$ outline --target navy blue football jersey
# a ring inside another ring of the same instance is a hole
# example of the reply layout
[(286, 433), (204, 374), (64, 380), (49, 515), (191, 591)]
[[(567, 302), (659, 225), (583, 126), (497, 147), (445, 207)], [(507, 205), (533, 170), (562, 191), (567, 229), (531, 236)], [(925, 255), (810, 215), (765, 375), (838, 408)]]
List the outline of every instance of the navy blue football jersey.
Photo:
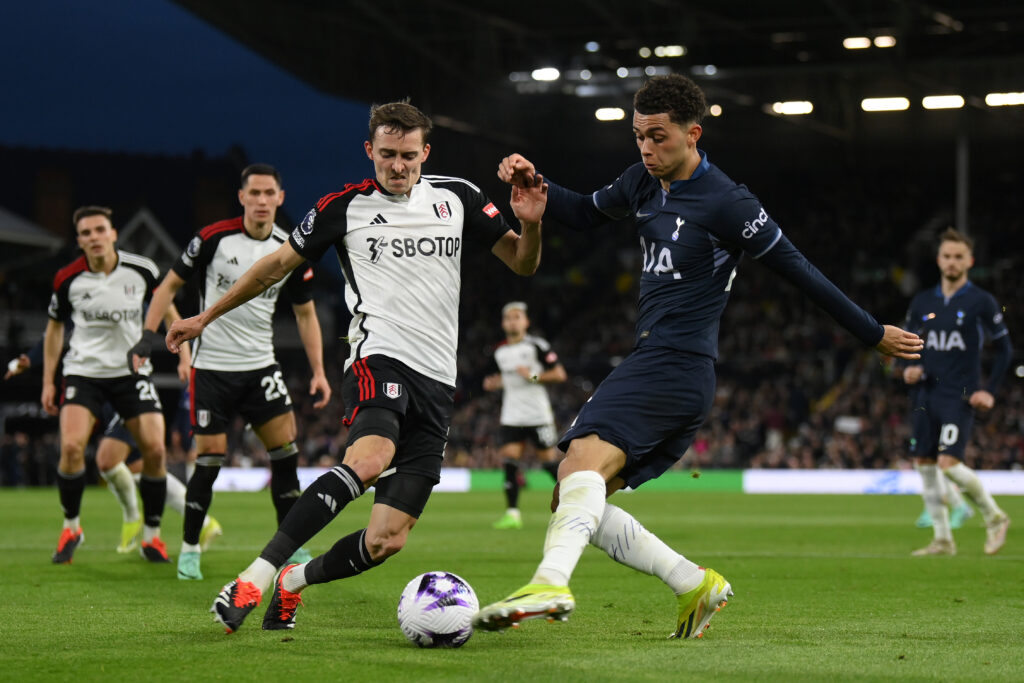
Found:
[(550, 183), (546, 215), (574, 228), (589, 228), (613, 219), (634, 218), (643, 255), (636, 337), (636, 345), (651, 344), (716, 357), (720, 321), (742, 255), (746, 253), (768, 265), (800, 289), (865, 344), (874, 346), (882, 339), (883, 327), (869, 314), (854, 304), (791, 244), (757, 198), (745, 186), (735, 183), (701, 153), (701, 162), (691, 178), (672, 182), (667, 192), (640, 162), (628, 168), (617, 180), (587, 197)]
[(991, 294), (969, 281), (949, 298), (945, 298), (939, 285), (920, 292), (913, 298), (907, 313), (905, 328), (918, 334), (925, 342), (920, 361), (925, 373), (925, 386), (950, 393), (969, 395), (980, 388), (981, 352), (987, 338), (999, 342), (999, 356), (993, 366), (992, 376), (985, 389), (994, 394), (1009, 364), (1012, 348), (1001, 308)]

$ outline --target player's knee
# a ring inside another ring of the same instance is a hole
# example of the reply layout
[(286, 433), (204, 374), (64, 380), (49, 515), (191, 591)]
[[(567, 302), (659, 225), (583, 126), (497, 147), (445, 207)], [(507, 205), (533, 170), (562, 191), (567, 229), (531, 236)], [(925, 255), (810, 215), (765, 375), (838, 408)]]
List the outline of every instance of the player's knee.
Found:
[(70, 438), (65, 438), (61, 440), (61, 460), (66, 465), (79, 465), (84, 463), (84, 456), (85, 444), (78, 439)]

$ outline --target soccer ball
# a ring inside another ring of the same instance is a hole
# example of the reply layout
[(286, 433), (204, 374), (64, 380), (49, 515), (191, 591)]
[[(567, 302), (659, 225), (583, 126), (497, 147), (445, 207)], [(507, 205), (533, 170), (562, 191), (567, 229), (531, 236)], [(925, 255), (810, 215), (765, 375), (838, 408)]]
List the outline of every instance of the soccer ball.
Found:
[(458, 648), (470, 639), (473, 631), (471, 621), (479, 606), (478, 598), (470, 585), (462, 578), (451, 572), (435, 571), (419, 575), (408, 583), (401, 594), (397, 610), (398, 623), (406, 637), (421, 648)]

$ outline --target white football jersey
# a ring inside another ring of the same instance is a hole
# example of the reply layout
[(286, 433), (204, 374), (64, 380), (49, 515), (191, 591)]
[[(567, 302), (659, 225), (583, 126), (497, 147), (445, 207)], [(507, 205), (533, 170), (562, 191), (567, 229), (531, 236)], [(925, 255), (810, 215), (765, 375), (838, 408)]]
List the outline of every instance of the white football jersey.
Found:
[(518, 371), (518, 367), (527, 367), (530, 372), (529, 378), (537, 377), (546, 370), (558, 365), (558, 357), (545, 339), (527, 334), (517, 343), (503, 343), (495, 349), (492, 368), (501, 374), (503, 391), (500, 423), (507, 426), (540, 426), (554, 423), (554, 417), (546, 387), (521, 376)]
[(291, 234), (290, 243), (308, 261), (316, 261), (334, 244), (346, 280), (345, 301), (353, 316), (349, 331), (350, 354), (345, 367), (358, 359), (378, 353), (398, 360), (419, 373), (450, 386), (455, 386), (462, 251), (464, 240), (474, 240), (490, 249), (510, 228), (496, 207), (473, 184), (458, 178), (423, 175), (409, 195), (394, 195), (381, 188), (374, 179), (347, 185), (344, 190), (323, 197)]
[[(48, 316), (56, 321), (74, 324), (68, 350), (63, 359), (64, 375), (76, 375), (94, 378), (113, 378), (131, 375), (126, 353), (141, 338), (144, 304), (150, 297), (158, 281), (159, 271), (153, 260), (131, 253), (117, 250), (118, 263), (109, 275), (90, 271), (85, 255), (79, 258), (58, 272), (55, 278)], [(148, 360), (139, 373), (146, 375), (151, 374), (152, 366)]]
[[(279, 295), (285, 288), (293, 305), (304, 303), (311, 299), (312, 268), (305, 264), (292, 272), (283, 280), (249, 301), (221, 316), (206, 327), (193, 349), (193, 367), (206, 370), (239, 371), (260, 369), (276, 362), (273, 345), (273, 315)], [(218, 301), (242, 274), (261, 258), (277, 250), (289, 235), (275, 224), (267, 240), (255, 240), (245, 231), (242, 216), (209, 225), (198, 231), (173, 267), (174, 272), (186, 281), (197, 273), (201, 273), (200, 308), (204, 310)]]

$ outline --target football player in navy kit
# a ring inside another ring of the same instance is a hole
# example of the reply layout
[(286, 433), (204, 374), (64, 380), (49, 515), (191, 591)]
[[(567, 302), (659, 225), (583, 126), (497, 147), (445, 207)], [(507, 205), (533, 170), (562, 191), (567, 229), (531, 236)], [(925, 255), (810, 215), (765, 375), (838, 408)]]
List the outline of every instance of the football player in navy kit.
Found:
[[(1012, 346), (1000, 307), (992, 295), (970, 281), (967, 273), (973, 265), (972, 240), (951, 227), (940, 235), (937, 263), (942, 277), (938, 285), (918, 293), (911, 301), (905, 325), (926, 340), (920, 363), (907, 365), (903, 370), (903, 380), (913, 387), (911, 420), (912, 430), (911, 451), (922, 477), (923, 497), (932, 522), (934, 538), (930, 545), (912, 552), (915, 556), (956, 554), (948, 510), (942, 501), (939, 477), (944, 476), (961, 489), (981, 512), (986, 525), (985, 554), (996, 554), (1004, 544), (1010, 520), (985, 489), (975, 472), (962, 462), (974, 419), (974, 411), (988, 411), (993, 407), (995, 394), (1012, 360)], [(993, 342), (997, 352), (988, 382), (982, 385), (980, 355), (986, 337)]]
[[(324, 372), (321, 330), (311, 292), (312, 270), (307, 264), (206, 329), (193, 348), (190, 413), (198, 451), (195, 471), (188, 481), (182, 546), (178, 561), (178, 579), (202, 580), (200, 561), (204, 523), (208, 525), (214, 484), (227, 453), (227, 426), (234, 413), (242, 414), (268, 451), (271, 472), (270, 491), (279, 525), (299, 497), (297, 430), (292, 401), (273, 351), (273, 316), (278, 296), (285, 291), (290, 298), (299, 333), (311, 368), (310, 395), (321, 394), (313, 408), (324, 408), (332, 394)], [(214, 304), (254, 262), (275, 251), (289, 236), (273, 222), (284, 197), (280, 176), (271, 165), (255, 163), (243, 169), (238, 197), (244, 215), (201, 228), (158, 287), (146, 317), (144, 336), (133, 349), (136, 364), (149, 355), (152, 346), (162, 340), (155, 334), (162, 311), (169, 306), (176, 292), (193, 276), (201, 278), (201, 307)], [(307, 550), (297, 547), (293, 560), (303, 561), (311, 558)]]
[(557, 435), (551, 403), (544, 385), (566, 381), (567, 375), (555, 352), (546, 340), (528, 333), (530, 322), (525, 301), (512, 301), (502, 307), (502, 327), (507, 337), (494, 351), (491, 364), (492, 373), (484, 378), (483, 386), (486, 391), (502, 390), (501, 423), (499, 454), (503, 460), (505, 480), (504, 489), (507, 507), (505, 514), (492, 525), (497, 529), (520, 529), (523, 525), (520, 511), (518, 507), (520, 463), (526, 444), (532, 443), (543, 469), (557, 480)]
[[(678, 597), (678, 619), (671, 637), (699, 638), (710, 619), (732, 592), (730, 584), (717, 572), (699, 566), (671, 549), (624, 511), (606, 502), (606, 497), (627, 486), (634, 488), (660, 475), (682, 457), (708, 413), (715, 391), (714, 367), (720, 321), (742, 253), (750, 254), (797, 286), (865, 344), (887, 354), (914, 358), (922, 343), (916, 335), (881, 324), (849, 300), (788, 241), (754, 195), (716, 168), (697, 146), (707, 105), (702, 90), (687, 77), (672, 75), (651, 78), (634, 96), (633, 134), (642, 159), (612, 183), (586, 196), (549, 183), (548, 216), (574, 228), (591, 229), (614, 218), (635, 217), (643, 259), (634, 350), (599, 386), (558, 444), (567, 454), (561, 464), (542, 561), (530, 582), (503, 600), (484, 607), (473, 619), (477, 627), (497, 631), (531, 618), (566, 619), (575, 606), (568, 579), (588, 542), (602, 549), (616, 561), (662, 579)], [(505, 182), (529, 184), (536, 176), (534, 165), (518, 154), (502, 159), (497, 173)]]
[[(333, 245), (345, 277), (344, 295), (353, 317), (348, 334), (350, 349), (342, 386), (349, 436), (342, 463), (317, 479), (305, 491), (257, 559), (223, 589), (210, 609), (229, 633), (237, 630), (273, 584), (273, 592), (263, 620), (263, 629), (293, 629), (301, 592), (306, 586), (350, 577), (376, 566), (401, 549), (439, 479), (454, 395), (463, 242), (484, 244), (516, 274), (532, 275), (540, 260), (540, 218), (547, 194), (539, 175), (528, 187), (512, 189), (511, 205), (522, 225), (521, 235), (510, 228), (497, 209), (476, 186), (460, 178), (420, 175), (429, 154), (430, 119), (407, 102), (394, 102), (372, 108), (365, 151), (374, 166), (375, 176), (323, 197), (279, 249), (253, 265), (218, 302), (195, 317), (180, 321), (167, 334), (168, 349), (175, 351), (183, 341), (198, 336), (212, 321), (271, 287), (306, 259), (316, 261)], [(282, 565), (298, 546), (310, 539), (371, 485), (376, 489), (368, 526), (339, 540), (330, 550), (307, 563)]]
[[(143, 538), (140, 549), (145, 558), (154, 562), (169, 562), (166, 549), (158, 534), (166, 497), (165, 424), (157, 391), (149, 377), (151, 366), (148, 362), (131, 371), (126, 362), (127, 352), (142, 330), (143, 306), (157, 283), (158, 269), (150, 259), (116, 249), (117, 234), (111, 222), (111, 210), (104, 207), (89, 206), (77, 209), (73, 217), (78, 245), (85, 254), (56, 274), (43, 346), (43, 385), (41, 401), (45, 411), (60, 418), (61, 453), (58, 468), (58, 487), (65, 520), (53, 563), (70, 563), (83, 538), (79, 515), (85, 482), (84, 449), (107, 402), (123, 417), (142, 454), (143, 463), (139, 488), (143, 503)], [(64, 328), (67, 321), (74, 324), (64, 362), (59, 401), (54, 379), (64, 342)], [(168, 311), (166, 323), (174, 317)]]

